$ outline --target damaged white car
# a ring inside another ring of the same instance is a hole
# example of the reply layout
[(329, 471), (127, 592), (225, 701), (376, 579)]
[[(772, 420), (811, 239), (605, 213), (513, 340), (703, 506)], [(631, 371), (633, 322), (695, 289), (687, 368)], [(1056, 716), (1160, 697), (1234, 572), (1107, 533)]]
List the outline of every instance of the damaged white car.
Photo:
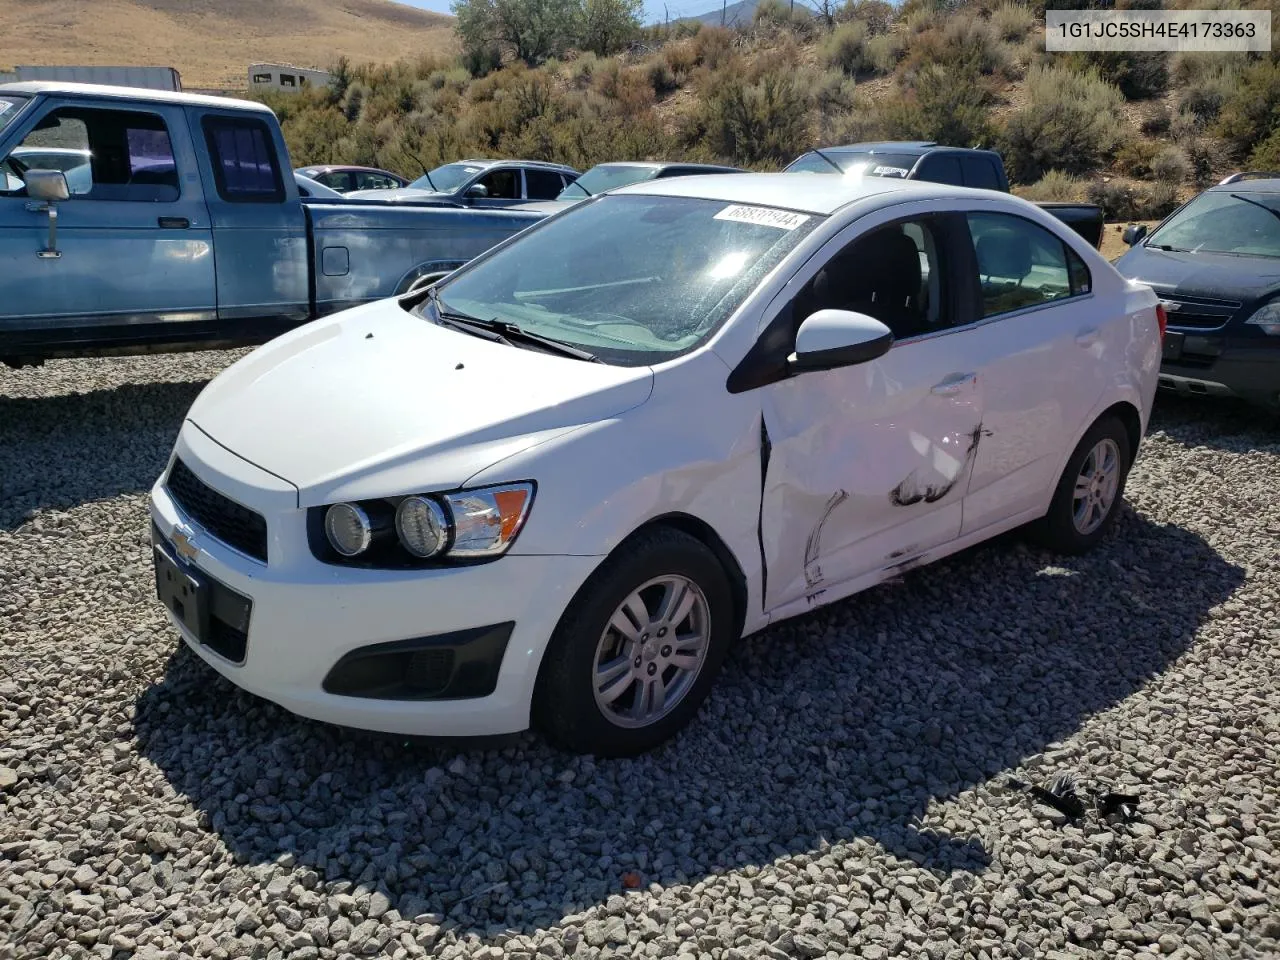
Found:
[(519, 732), (533, 723), (566, 749), (615, 755), (646, 751), (692, 719), (734, 640), (1026, 523), (1061, 551), (1093, 547), (1114, 521), (1155, 394), (1164, 319), (1151, 289), (1126, 281), (1079, 236), (1039, 208), (1008, 195), (921, 182), (737, 174), (652, 181), (588, 200), (514, 237), (427, 290), (347, 311), (286, 334), (228, 368), (196, 400), (151, 499), (158, 593), (187, 644), (232, 682), (308, 718), (420, 736)]

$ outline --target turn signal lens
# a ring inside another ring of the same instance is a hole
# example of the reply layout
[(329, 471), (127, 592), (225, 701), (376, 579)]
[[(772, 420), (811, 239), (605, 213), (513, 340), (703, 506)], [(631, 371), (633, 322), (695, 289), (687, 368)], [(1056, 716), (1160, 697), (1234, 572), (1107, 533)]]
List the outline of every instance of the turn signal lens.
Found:
[(447, 555), (461, 559), (494, 557), (506, 552), (520, 531), (527, 517), (533, 494), (533, 484), (522, 483), (448, 494), (444, 498), (452, 515), (454, 530), (454, 541)]
[(1163, 305), (1159, 303), (1156, 306), (1156, 314), (1158, 322), (1160, 336), (1163, 341), (1166, 333), (1167, 323), (1167, 313)]
[(1273, 301), (1260, 308), (1246, 321), (1247, 325), (1260, 327), (1265, 334), (1272, 336), (1280, 336), (1280, 301)]
[(368, 515), (361, 507), (350, 503), (338, 503), (329, 507), (325, 516), (325, 531), (329, 542), (335, 551), (345, 557), (354, 557), (366, 551), (372, 542), (373, 528)]
[(412, 496), (404, 499), (397, 508), (395, 521), (397, 533), (404, 548), (416, 557), (425, 559), (439, 554), (445, 547), (448, 535), (448, 522), (443, 509), (436, 501), (422, 496)]

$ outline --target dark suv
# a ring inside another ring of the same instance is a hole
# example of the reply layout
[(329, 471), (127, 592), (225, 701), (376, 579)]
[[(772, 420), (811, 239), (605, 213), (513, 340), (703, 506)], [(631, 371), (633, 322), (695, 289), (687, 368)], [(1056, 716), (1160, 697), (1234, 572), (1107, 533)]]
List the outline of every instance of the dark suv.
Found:
[(565, 165), (527, 160), (470, 159), (442, 165), (425, 173), (405, 187), (391, 190), (357, 191), (346, 196), (355, 199), (369, 199), (396, 202), (420, 202), (482, 207), (511, 207), (528, 201), (553, 199), (580, 175), (578, 171)]
[(1130, 225), (1123, 238), (1132, 248), (1114, 264), (1123, 276), (1150, 285), (1161, 299), (1168, 317), (1160, 379), (1160, 386), (1183, 393), (1235, 396), (1280, 411), (1280, 173), (1244, 173), (1233, 175), (1182, 205), (1147, 235), (1145, 226)]

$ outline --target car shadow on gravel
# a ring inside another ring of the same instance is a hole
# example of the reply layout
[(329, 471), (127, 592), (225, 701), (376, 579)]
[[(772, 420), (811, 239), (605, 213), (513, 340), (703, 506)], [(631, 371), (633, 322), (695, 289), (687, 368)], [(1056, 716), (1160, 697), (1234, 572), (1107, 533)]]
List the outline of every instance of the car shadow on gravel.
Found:
[(0, 529), (17, 529), (34, 509), (64, 510), (96, 500), (149, 490), (162, 470), (186, 412), (207, 380), (122, 385), (109, 389), (47, 397), (0, 397)]
[[(1162, 672), (1190, 646), (1198, 626), (1243, 582), (1243, 574), (1192, 532), (1154, 524), (1127, 509), (1111, 538), (1090, 556), (1063, 560), (1006, 537), (819, 612), (777, 626), (738, 646), (693, 727), (652, 755), (619, 762), (561, 755), (530, 734), (502, 748), (469, 749), (353, 732), (303, 720), (239, 691), (179, 646), (162, 679), (140, 695), (135, 716), (139, 746), (242, 863), (270, 864), (286, 854), (297, 867), (314, 870), (325, 891), (381, 889), (404, 914), (434, 913), (480, 936), (549, 926), (636, 883), (694, 883), (730, 869), (789, 857), (803, 871), (807, 855), (844, 842), (855, 860), (880, 850), (940, 874), (983, 870), (990, 860), (981, 839), (984, 827), (945, 801), (1043, 752)], [(1023, 796), (998, 791), (993, 802), (1027, 803)]]
[(1187, 397), (1162, 391), (1156, 397), (1148, 433), (1161, 433), (1182, 446), (1239, 451), (1246, 448), (1280, 449), (1280, 411), (1273, 412), (1230, 398)]

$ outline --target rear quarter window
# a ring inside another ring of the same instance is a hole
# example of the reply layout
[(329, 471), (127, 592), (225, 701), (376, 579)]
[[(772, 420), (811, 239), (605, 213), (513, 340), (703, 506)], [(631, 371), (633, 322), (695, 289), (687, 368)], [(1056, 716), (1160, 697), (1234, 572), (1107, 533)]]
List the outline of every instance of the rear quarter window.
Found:
[(205, 116), (203, 126), (218, 194), (224, 201), (244, 203), (277, 203), (285, 200), (285, 192), (269, 127), (263, 121), (253, 118)]

